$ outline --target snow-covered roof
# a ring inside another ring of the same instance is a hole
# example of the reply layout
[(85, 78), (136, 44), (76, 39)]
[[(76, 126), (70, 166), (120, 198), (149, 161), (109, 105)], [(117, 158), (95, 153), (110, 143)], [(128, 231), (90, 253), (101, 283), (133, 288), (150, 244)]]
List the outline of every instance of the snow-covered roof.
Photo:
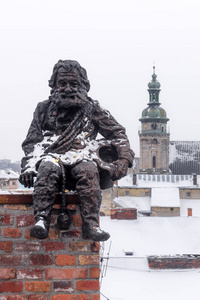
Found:
[[(188, 217), (141, 217), (136, 220), (112, 220), (108, 217), (100, 217), (101, 228), (108, 231), (111, 235), (110, 239), (102, 244), (102, 253), (104, 257), (108, 257), (109, 252), (109, 259), (104, 259), (102, 270), (107, 270), (103, 274), (104, 276), (101, 285), (101, 293), (109, 299), (128, 300), (135, 298), (140, 299), (159, 300), (196, 298), (199, 292), (199, 270), (175, 271), (171, 270), (161, 271), (152, 271), (148, 269), (148, 265), (145, 256), (152, 255), (200, 254), (200, 218)], [(124, 249), (133, 249), (134, 256), (125, 256)], [(101, 300), (106, 299), (102, 295)]]
[[(106, 256), (109, 252), (109, 261), (106, 260), (106, 274), (103, 279), (101, 285), (101, 292), (109, 299), (130, 300), (134, 292), (134, 297), (141, 299), (159, 300), (178, 299), (185, 299), (191, 295), (194, 299), (199, 290), (199, 270), (183, 272), (174, 271), (149, 271), (147, 262), (145, 258), (146, 255), (165, 255), (188, 254), (195, 254), (200, 253), (200, 229), (200, 218), (184, 217), (155, 218), (151, 217), (141, 217), (137, 220), (112, 220), (108, 217), (100, 217), (101, 228), (107, 230), (112, 235), (109, 241), (103, 243), (103, 255)], [(124, 248), (133, 249), (134, 255), (129, 257), (125, 256)], [(167, 293), (163, 293), (166, 289), (167, 285)]]
[(180, 207), (179, 188), (173, 187), (159, 188), (161, 187), (155, 188), (155, 187), (151, 189), (151, 206), (154, 207)]
[(137, 197), (121, 196), (123, 197), (118, 197), (113, 200), (115, 204), (120, 206), (124, 208), (137, 208), (138, 211), (150, 211), (151, 209), (151, 198), (150, 196), (142, 197)]
[(0, 179), (4, 179), (8, 180), (13, 179), (17, 179), (19, 178), (19, 174), (15, 172), (14, 171), (9, 169), (5, 170), (2, 170), (1, 168), (0, 173)]
[(100, 217), (101, 228), (106, 230), (111, 234), (111, 238), (105, 244), (105, 248), (107, 251), (111, 240), (112, 244), (110, 255), (117, 256), (124, 256), (124, 247), (134, 249), (134, 256), (159, 255), (167, 255), (200, 253), (200, 217), (164, 217), (166, 218), (158, 217), (140, 217), (136, 220), (112, 220), (108, 217)]
[(127, 175), (121, 179), (119, 180), (118, 181), (118, 186), (121, 187), (132, 187), (133, 185), (133, 175), (131, 174), (129, 174)]
[[(193, 175), (184, 175), (164, 174), (137, 174), (137, 176), (136, 185), (133, 185), (133, 174), (128, 174), (128, 175), (124, 177), (118, 181), (118, 186), (122, 188), (126, 187), (127, 188), (141, 188), (162, 187), (194, 187), (193, 182)], [(198, 175), (197, 178), (197, 183), (200, 184), (200, 175)]]

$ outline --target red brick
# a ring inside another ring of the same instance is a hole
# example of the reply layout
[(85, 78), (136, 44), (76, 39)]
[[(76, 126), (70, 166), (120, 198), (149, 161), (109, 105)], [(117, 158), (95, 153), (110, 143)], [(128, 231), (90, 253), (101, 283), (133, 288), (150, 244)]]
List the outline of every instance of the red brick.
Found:
[(39, 266), (51, 265), (53, 264), (53, 260), (51, 255), (45, 255), (39, 254), (37, 255), (30, 255), (30, 264), (33, 265), (41, 265)]
[(0, 292), (7, 292), (5, 293), (12, 292), (10, 293), (18, 292), (22, 292), (23, 290), (23, 283), (19, 281), (20, 282), (16, 281), (12, 281), (8, 282), (4, 281), (5, 282), (0, 282)]
[(55, 229), (50, 229), (49, 232), (49, 237), (47, 238), (52, 239), (57, 239), (58, 237), (58, 231)]
[(3, 295), (5, 296), (0, 296), (0, 300), (26, 300), (26, 295)]
[(40, 247), (40, 243), (35, 241), (34, 243), (34, 241), (28, 242), (20, 241), (16, 241), (14, 245), (15, 251), (21, 251), (28, 252), (39, 251)]
[(2, 229), (2, 234), (4, 237), (15, 238), (20, 238), (22, 235), (22, 231), (21, 229), (11, 228), (6, 228)]
[(100, 300), (100, 294), (92, 294), (94, 295), (90, 295), (90, 300)]
[(66, 269), (54, 269), (50, 268), (52, 269), (46, 269), (45, 272), (45, 279), (49, 280), (56, 279), (61, 279), (59, 280), (66, 279), (80, 279), (87, 278), (88, 276), (88, 271), (86, 268), (82, 268)]
[(48, 300), (46, 296), (44, 295), (29, 295), (28, 298), (28, 300)]
[(61, 238), (79, 238), (81, 235), (81, 231), (79, 230), (72, 230), (68, 231), (61, 231), (60, 234)]
[(23, 227), (30, 226), (35, 224), (35, 220), (33, 215), (20, 215), (22, 216), (17, 216), (16, 219), (16, 226), (19, 227)]
[(76, 259), (74, 255), (56, 255), (55, 257), (55, 261), (56, 265), (62, 266), (69, 265), (76, 265)]
[(72, 220), (75, 226), (78, 227), (82, 226), (82, 219), (80, 215), (73, 215), (72, 218)]
[(28, 300), (48, 300), (46, 296), (44, 295), (29, 295), (28, 298)]
[(51, 297), (51, 300), (88, 300), (88, 296), (86, 295), (65, 295), (59, 294), (61, 295), (56, 295)]
[(42, 279), (42, 275), (43, 271), (42, 269), (20, 269), (18, 270), (17, 271), (17, 279)]
[(99, 285), (99, 281), (97, 280), (88, 280), (86, 281), (77, 281), (76, 286), (77, 290), (99, 290), (100, 286)]
[(66, 292), (70, 293), (74, 292), (74, 285), (72, 281), (63, 281), (59, 282), (54, 282), (53, 284), (55, 293), (56, 292)]
[(4, 242), (0, 242), (0, 250), (3, 250), (8, 253), (11, 252), (12, 252), (12, 242), (8, 241), (2, 241)]
[(0, 226), (13, 225), (14, 218), (12, 217), (14, 216), (8, 215), (0, 215)]
[(79, 252), (84, 252), (88, 251), (88, 242), (70, 242), (69, 245), (69, 251), (72, 252), (81, 251)]
[(0, 265), (3, 266), (16, 266), (20, 264), (21, 258), (20, 256), (8, 255), (0, 255)]
[(90, 271), (90, 278), (94, 278), (98, 279), (100, 276), (100, 268), (91, 268)]
[(46, 242), (42, 242), (42, 247), (43, 247), (45, 251), (52, 251), (65, 250), (66, 248), (66, 244), (62, 242), (44, 241)]
[(79, 264), (82, 265), (86, 265), (91, 264), (98, 265), (100, 260), (99, 255), (79, 255)]
[(74, 204), (68, 204), (67, 207), (68, 210), (74, 210), (75, 212), (76, 208), (76, 205)]
[(50, 291), (51, 282), (37, 281), (28, 281), (30, 282), (25, 282), (25, 287), (27, 291), (32, 292), (46, 292)]
[(90, 244), (90, 248), (92, 252), (99, 252), (100, 250), (100, 243), (98, 242), (91, 242)]
[(10, 268), (0, 268), (0, 279), (12, 279), (16, 277), (15, 270), (16, 269)]

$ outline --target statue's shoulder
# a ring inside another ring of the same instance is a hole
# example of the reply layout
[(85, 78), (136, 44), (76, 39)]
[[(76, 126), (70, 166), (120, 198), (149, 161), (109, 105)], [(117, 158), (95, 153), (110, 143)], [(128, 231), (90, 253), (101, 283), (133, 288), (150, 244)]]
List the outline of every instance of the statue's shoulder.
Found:
[(43, 101), (42, 101), (37, 104), (36, 111), (37, 109), (40, 113), (45, 112), (51, 103), (52, 102), (48, 99)]

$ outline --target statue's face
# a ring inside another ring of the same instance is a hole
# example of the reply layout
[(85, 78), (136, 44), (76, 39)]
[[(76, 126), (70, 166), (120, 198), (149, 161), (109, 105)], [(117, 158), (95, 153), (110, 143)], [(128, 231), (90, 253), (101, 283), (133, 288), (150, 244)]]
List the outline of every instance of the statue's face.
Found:
[(60, 68), (58, 73), (56, 82), (56, 86), (61, 97), (63, 98), (68, 97), (72, 97), (76, 95), (81, 86), (80, 83), (78, 74), (77, 74), (74, 72), (67, 72), (62, 68)]

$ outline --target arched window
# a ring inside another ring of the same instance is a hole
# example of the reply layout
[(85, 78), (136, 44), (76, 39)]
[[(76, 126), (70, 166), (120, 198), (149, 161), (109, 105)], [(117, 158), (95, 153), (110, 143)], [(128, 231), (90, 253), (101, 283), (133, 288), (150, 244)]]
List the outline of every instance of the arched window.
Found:
[(157, 143), (157, 139), (155, 139), (157, 138), (153, 139), (152, 144), (156, 145)]
[(156, 168), (156, 156), (153, 156), (153, 168)]

